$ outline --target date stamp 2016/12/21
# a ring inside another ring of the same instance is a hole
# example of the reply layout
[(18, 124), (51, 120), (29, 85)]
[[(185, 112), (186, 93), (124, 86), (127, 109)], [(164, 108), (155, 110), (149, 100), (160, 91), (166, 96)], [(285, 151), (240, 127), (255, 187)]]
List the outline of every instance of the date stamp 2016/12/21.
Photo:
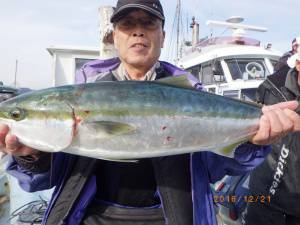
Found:
[(215, 195), (213, 196), (215, 204), (216, 203), (221, 203), (225, 202), (234, 203), (238, 201), (238, 199), (242, 198), (246, 203), (270, 203), (271, 199), (271, 196), (269, 195), (247, 195), (243, 196), (229, 195)]

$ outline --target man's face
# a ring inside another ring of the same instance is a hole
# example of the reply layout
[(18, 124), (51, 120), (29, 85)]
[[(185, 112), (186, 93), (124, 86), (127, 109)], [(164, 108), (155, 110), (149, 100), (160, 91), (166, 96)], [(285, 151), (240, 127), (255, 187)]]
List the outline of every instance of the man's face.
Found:
[(157, 61), (159, 57), (163, 46), (165, 34), (162, 28), (162, 21), (156, 17), (152, 16), (148, 14), (142, 10), (134, 10), (127, 15), (120, 19), (115, 25), (115, 29), (113, 33), (114, 40), (114, 44), (119, 54), (121, 61), (134, 67), (150, 67)]
[(295, 43), (294, 45), (293, 43), (292, 50), (293, 54), (298, 52), (299, 45)]

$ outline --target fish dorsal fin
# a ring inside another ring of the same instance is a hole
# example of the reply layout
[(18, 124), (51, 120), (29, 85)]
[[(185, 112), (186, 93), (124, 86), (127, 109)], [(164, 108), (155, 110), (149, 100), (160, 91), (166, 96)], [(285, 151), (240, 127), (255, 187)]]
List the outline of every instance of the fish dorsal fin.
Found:
[(99, 134), (104, 137), (108, 137), (118, 135), (127, 134), (132, 132), (136, 130), (136, 128), (129, 124), (119, 122), (109, 121), (95, 121), (91, 122), (88, 122), (83, 125), (88, 127), (96, 133)]
[(187, 74), (182, 75), (176, 76), (175, 76), (164, 78), (157, 80), (153, 81), (159, 83), (166, 84), (177, 87), (189, 89), (195, 89), (195, 88), (189, 80)]

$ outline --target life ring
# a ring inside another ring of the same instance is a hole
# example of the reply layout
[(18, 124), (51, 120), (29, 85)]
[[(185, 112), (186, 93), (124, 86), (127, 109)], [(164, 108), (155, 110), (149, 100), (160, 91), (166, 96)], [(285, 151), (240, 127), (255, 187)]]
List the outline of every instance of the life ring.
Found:
[(264, 70), (263, 66), (259, 63), (255, 62), (249, 62), (245, 67), (246, 72), (253, 78), (255, 79), (256, 78), (262, 78), (264, 74)]

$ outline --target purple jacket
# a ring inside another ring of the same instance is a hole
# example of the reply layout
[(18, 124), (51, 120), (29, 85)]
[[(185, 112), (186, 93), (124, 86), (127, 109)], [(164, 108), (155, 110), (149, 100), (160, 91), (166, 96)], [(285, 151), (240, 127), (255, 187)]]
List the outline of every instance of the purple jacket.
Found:
[[(211, 152), (199, 152), (191, 154), (190, 164), (192, 181), (192, 192), (194, 219), (194, 225), (217, 225), (214, 208), (212, 192), (210, 187), (210, 183), (214, 183), (226, 175), (239, 175), (251, 170), (263, 161), (265, 157), (270, 151), (270, 146), (259, 146), (248, 143), (244, 143), (235, 150), (234, 158), (224, 157)], [(22, 169), (12, 157), (7, 169), (9, 173), (17, 178), (22, 188), (26, 191), (32, 192), (55, 187), (53, 195), (46, 212), (44, 218), (42, 225), (44, 225), (55, 201), (61, 192), (68, 173), (74, 162), (75, 156), (63, 153), (53, 153), (51, 170), (42, 174), (36, 174)], [(83, 217), (85, 209), (94, 197), (96, 190), (96, 179), (93, 175), (87, 182), (76, 204), (70, 213), (67, 220), (67, 225), (78, 225)], [(98, 60), (92, 61), (84, 65), (82, 69), (76, 74), (76, 82), (81, 83), (86, 81), (88, 77), (95, 76), (112, 70), (118, 66), (120, 62), (117, 58), (107, 60)], [(175, 76), (182, 74), (186, 74), (186, 72), (166, 62), (160, 62), (165, 71)], [(199, 82), (192, 75), (188, 75), (192, 82), (196, 87)]]

